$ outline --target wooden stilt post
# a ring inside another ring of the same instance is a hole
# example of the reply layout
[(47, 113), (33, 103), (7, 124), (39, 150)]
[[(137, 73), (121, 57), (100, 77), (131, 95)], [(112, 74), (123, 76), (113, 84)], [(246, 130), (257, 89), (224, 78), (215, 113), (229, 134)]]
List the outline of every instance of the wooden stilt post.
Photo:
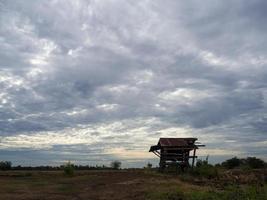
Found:
[(193, 153), (192, 167), (193, 169), (195, 161), (196, 148), (194, 148)]

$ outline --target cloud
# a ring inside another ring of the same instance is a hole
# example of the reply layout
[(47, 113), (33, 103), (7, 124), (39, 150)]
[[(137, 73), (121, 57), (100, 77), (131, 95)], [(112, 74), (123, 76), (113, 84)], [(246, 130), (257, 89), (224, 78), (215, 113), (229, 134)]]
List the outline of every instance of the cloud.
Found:
[[(82, 155), (82, 148), (86, 152), (102, 145), (105, 150), (100, 150), (94, 160), (112, 158), (116, 154), (117, 158), (128, 159), (127, 154), (131, 155), (140, 161), (143, 153), (161, 137), (197, 136), (205, 143), (210, 145), (209, 149), (216, 154), (229, 155), (229, 151), (242, 155), (249, 154), (264, 157), (264, 148), (255, 148), (254, 144), (266, 141), (266, 102), (267, 92), (266, 65), (267, 61), (265, 44), (266, 26), (263, 20), (265, 16), (264, 8), (265, 2), (261, 0), (245, 3), (241, 0), (233, 2), (210, 1), (202, 2), (194, 0), (190, 1), (126, 1), (62, 1), (23, 1), (1, 2), (0, 7), (0, 123), (1, 153), (14, 150), (18, 155), (25, 149), (37, 149), (46, 152), (47, 160), (56, 147), (59, 156), (53, 162), (65, 160), (64, 152), (75, 151), (75, 156)], [(228, 152), (221, 151), (225, 146), (229, 148)], [(108, 148), (114, 154), (105, 154)], [(123, 156), (117, 149), (125, 150)], [(226, 141), (236, 141), (234, 145)]]

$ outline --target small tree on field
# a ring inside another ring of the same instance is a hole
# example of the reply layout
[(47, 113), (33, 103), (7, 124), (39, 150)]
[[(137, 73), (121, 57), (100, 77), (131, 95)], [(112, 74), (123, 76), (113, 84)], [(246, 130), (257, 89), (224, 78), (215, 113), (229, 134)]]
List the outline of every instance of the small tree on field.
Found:
[(152, 168), (152, 164), (150, 163), (148, 163), (147, 166), (148, 169), (151, 169)]
[(119, 161), (112, 161), (110, 165), (111, 167), (112, 168), (117, 170), (120, 169), (121, 165), (121, 162)]
[(63, 168), (65, 175), (67, 175), (72, 176), (74, 173), (74, 166), (70, 161), (66, 163), (63, 167)]

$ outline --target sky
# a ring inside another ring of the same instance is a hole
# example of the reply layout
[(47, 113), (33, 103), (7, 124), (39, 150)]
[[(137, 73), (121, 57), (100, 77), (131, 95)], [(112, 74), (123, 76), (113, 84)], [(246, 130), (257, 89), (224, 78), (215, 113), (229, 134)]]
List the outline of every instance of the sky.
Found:
[(267, 160), (267, 22), (267, 1), (263, 0), (204, 0), (126, 0), (26, 0), (0, 0), (0, 160), (10, 160), (15, 165), (59, 165), (69, 160), (76, 164), (107, 164), (114, 160), (120, 160), (124, 167), (142, 167), (148, 162), (158, 164), (157, 157), (148, 151), (151, 145), (155, 145), (160, 137), (194, 137), (207, 146), (197, 152), (199, 156), (209, 156), (210, 162), (222, 162), (225, 158), (255, 156)]

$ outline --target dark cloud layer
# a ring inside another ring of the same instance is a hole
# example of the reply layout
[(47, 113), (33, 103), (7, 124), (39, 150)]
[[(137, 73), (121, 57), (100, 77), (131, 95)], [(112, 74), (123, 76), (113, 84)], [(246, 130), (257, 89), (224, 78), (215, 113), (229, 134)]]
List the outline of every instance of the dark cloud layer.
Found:
[[(129, 1), (8, 1), (0, 1), (0, 141), (0, 156), (6, 159), (25, 155), (25, 149), (30, 152), (38, 151), (29, 163), (38, 163), (38, 157), (43, 157), (48, 162), (55, 163), (70, 159), (80, 162), (90, 161), (90, 156), (84, 157), (85, 153), (103, 162), (117, 158), (134, 163), (144, 162), (154, 156), (145, 153), (150, 145), (156, 142), (159, 137), (192, 136), (198, 137), (209, 146), (202, 154), (211, 154), (215, 156), (252, 155), (266, 158), (267, 132), (266, 116), (267, 96), (267, 59), (266, 22), (266, 2), (262, 0), (246, 2), (242, 0), (234, 1)], [(55, 150), (57, 156), (51, 156)], [(99, 149), (95, 145), (103, 147)]]

